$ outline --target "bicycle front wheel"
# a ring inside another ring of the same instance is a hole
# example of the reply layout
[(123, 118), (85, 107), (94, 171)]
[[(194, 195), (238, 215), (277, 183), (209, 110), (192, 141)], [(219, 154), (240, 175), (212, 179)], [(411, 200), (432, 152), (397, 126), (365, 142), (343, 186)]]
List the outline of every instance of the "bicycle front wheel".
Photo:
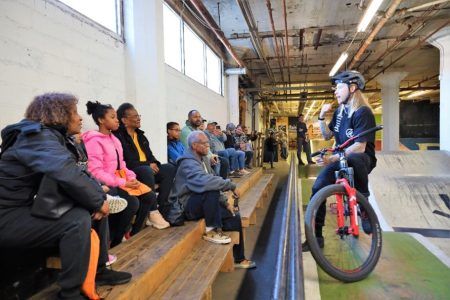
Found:
[[(361, 280), (365, 278), (373, 271), (380, 257), (382, 246), (382, 236), (381, 229), (376, 214), (366, 198), (361, 193), (357, 192), (359, 237), (351, 234), (339, 234), (339, 230), (337, 222), (336, 195), (341, 195), (347, 199), (347, 195), (344, 186), (339, 184), (333, 184), (323, 188), (315, 194), (308, 205), (305, 215), (305, 232), (311, 253), (318, 264), (323, 270), (331, 276), (343, 282), (353, 282)], [(324, 204), (326, 211), (323, 230), (323, 234), (325, 245), (320, 245), (316, 237), (316, 219), (319, 208)], [(345, 212), (345, 226), (350, 227), (350, 218)], [(361, 214), (365, 217), (364, 229), (362, 225)], [(345, 201), (344, 206), (347, 213), (348, 202)]]

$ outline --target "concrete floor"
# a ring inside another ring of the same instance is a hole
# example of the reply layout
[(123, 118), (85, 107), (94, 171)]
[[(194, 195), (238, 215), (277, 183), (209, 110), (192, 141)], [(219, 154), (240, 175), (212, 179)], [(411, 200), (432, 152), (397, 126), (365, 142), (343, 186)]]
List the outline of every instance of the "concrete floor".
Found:
[(274, 268), (276, 261), (278, 246), (280, 226), (280, 218), (283, 208), (282, 201), (289, 168), (288, 162), (281, 160), (278, 162), (274, 163), (275, 168), (266, 170), (265, 172), (276, 174), (279, 178), (277, 187), (273, 198), (269, 206), (257, 209), (257, 220), (264, 220), (264, 222), (249, 227), (246, 231), (246, 255), (248, 259), (254, 260), (257, 264), (257, 268), (252, 270), (236, 270), (230, 273), (220, 273), (216, 279), (213, 286), (213, 300), (248, 299), (270, 299), (274, 283)]
[[(312, 293), (305, 292), (307, 299), (449, 299), (450, 293), (450, 269), (446, 263), (448, 259), (447, 250), (450, 245), (450, 224), (446, 214), (450, 213), (445, 196), (449, 194), (450, 180), (450, 158), (449, 153), (437, 151), (415, 151), (412, 152), (377, 153), (378, 164), (370, 176), (369, 182), (372, 195), (370, 201), (378, 209), (377, 214), (383, 221), (383, 249), (381, 258), (373, 273), (366, 279), (357, 283), (345, 284), (333, 279), (315, 266), (313, 258), (304, 254), (305, 277), (310, 283), (319, 285), (319, 289)], [(299, 168), (301, 192), (304, 206), (308, 201), (312, 185), (320, 169), (317, 165)], [(311, 268), (317, 272), (317, 278), (307, 275)], [(415, 232), (421, 232), (429, 236), (420, 235)], [(442, 214), (435, 213), (440, 210)]]

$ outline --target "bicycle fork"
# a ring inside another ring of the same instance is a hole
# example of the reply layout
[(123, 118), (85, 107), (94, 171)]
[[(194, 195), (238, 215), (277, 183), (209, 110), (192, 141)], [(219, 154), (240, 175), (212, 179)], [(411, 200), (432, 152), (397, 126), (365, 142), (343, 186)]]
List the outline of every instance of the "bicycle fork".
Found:
[(345, 235), (359, 236), (358, 215), (357, 208), (356, 193), (356, 189), (351, 187), (348, 182), (345, 178), (341, 178), (335, 182), (343, 185), (349, 198), (348, 202), (348, 206), (350, 221), (350, 227), (345, 226), (345, 217), (344, 194), (336, 194), (337, 218), (338, 227), (335, 232), (342, 237)]

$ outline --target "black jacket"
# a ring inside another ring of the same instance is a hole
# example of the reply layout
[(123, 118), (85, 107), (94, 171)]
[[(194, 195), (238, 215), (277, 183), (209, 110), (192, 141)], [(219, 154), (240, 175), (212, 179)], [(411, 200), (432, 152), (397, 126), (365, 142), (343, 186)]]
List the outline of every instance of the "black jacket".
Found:
[(120, 140), (122, 146), (124, 159), (128, 168), (131, 169), (143, 165), (148, 165), (151, 163), (157, 163), (158, 167), (162, 165), (154, 156), (150, 148), (149, 141), (145, 136), (143, 131), (137, 128), (136, 130), (138, 141), (142, 151), (146, 154), (147, 161), (143, 162), (139, 161), (139, 154), (137, 149), (131, 137), (122, 125), (118, 130), (112, 133)]
[(0, 209), (11, 207), (30, 206), (37, 191), (41, 180), (44, 174), (57, 182), (67, 195), (75, 195), (71, 199), (75, 204), (92, 212), (99, 211), (106, 197), (100, 186), (88, 177), (76, 164), (76, 156), (68, 147), (68, 141), (64, 130), (45, 126), (33, 121), (24, 120), (19, 123), (7, 126), (2, 132), (2, 140), (6, 140), (18, 131), (17, 139), (14, 144), (3, 152), (0, 162)]

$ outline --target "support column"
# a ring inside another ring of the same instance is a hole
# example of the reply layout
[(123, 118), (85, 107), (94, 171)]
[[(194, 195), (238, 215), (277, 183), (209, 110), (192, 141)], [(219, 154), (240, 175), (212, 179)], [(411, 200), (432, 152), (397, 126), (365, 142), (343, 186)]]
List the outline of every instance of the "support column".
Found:
[(382, 85), (381, 93), (383, 112), (382, 117), (384, 128), (383, 130), (382, 151), (398, 151), (399, 149), (399, 85), (401, 81), (407, 74), (407, 72), (391, 72), (378, 76), (376, 80)]
[(126, 61), (127, 99), (123, 100), (133, 103), (142, 115), (141, 125), (150, 141), (152, 151), (157, 158), (162, 162), (167, 162), (167, 147), (166, 143), (159, 143), (156, 141), (163, 141), (166, 134), (167, 111), (165, 70), (164, 57), (164, 48), (163, 23), (163, 1), (131, 0), (133, 1), (124, 1), (125, 7), (125, 33), (126, 47), (125, 49)]
[(228, 90), (229, 110), (229, 122), (233, 122), (236, 126), (239, 122), (239, 75), (228, 75), (227, 77), (228, 83), (227, 88), (228, 86)]
[(448, 26), (435, 33), (432, 37), (428, 39), (428, 42), (439, 49), (440, 53), (440, 77), (439, 75), (440, 83), (440, 149), (443, 150), (450, 151), (450, 135), (448, 131), (450, 127), (450, 117), (449, 119), (450, 111), (450, 26)]

